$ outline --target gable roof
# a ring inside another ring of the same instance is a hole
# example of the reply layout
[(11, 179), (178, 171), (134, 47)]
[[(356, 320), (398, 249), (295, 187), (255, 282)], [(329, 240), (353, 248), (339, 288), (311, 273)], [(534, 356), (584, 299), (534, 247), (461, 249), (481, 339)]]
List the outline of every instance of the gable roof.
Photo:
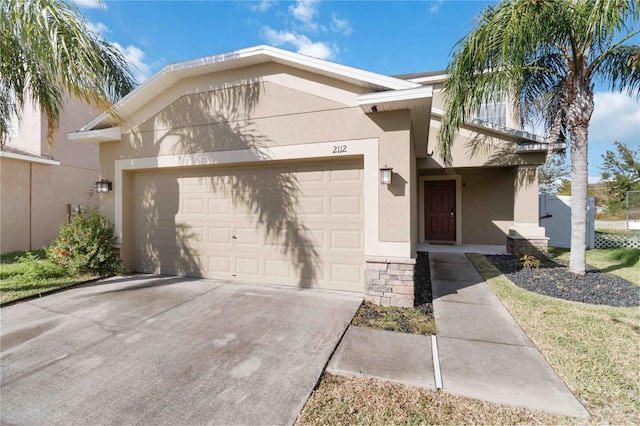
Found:
[[(114, 105), (118, 115), (122, 117), (127, 116), (161, 93), (176, 82), (182, 79), (215, 72), (224, 71), (264, 63), (273, 62), (343, 81), (376, 92), (390, 90), (400, 90), (421, 88), (420, 84), (402, 79), (371, 72), (299, 54), (265, 45), (253, 47), (229, 52), (168, 65), (144, 82)], [(103, 121), (109, 117), (108, 113), (103, 113), (81, 128), (80, 132), (96, 129)]]

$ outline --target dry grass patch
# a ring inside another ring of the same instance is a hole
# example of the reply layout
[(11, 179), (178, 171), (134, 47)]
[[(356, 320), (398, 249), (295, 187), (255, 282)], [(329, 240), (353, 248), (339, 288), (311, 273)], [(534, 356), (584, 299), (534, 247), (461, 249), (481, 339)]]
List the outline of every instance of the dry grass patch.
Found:
[(539, 412), (487, 403), (440, 392), (435, 392), (424, 389), (384, 382), (368, 378), (343, 378), (325, 374), (320, 385), (307, 402), (295, 425), (331, 425), (375, 424), (379, 425), (398, 424), (553, 424), (563, 421), (563, 417), (557, 417)]
[[(560, 375), (592, 415), (589, 424), (638, 424), (640, 417), (640, 362), (638, 356), (640, 352), (640, 307), (615, 307), (572, 302), (541, 295), (521, 289), (500, 273), (484, 256), (469, 254), (469, 258), (523, 329), (551, 365)], [(616, 271), (624, 274), (623, 267)]]
[(356, 326), (365, 327), (389, 331), (427, 335), (435, 334), (436, 330), (435, 320), (432, 309), (420, 308), (383, 307), (367, 302), (363, 302), (352, 320), (352, 324)]

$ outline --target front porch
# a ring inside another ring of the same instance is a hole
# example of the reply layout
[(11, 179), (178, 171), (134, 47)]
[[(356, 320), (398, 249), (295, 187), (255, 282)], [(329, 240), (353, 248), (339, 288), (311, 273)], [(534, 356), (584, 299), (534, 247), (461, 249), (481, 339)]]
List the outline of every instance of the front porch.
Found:
[(494, 245), (472, 244), (451, 245), (441, 244), (420, 243), (417, 247), (417, 252), (457, 253), (475, 253), (489, 255), (502, 255), (509, 254), (505, 245)]

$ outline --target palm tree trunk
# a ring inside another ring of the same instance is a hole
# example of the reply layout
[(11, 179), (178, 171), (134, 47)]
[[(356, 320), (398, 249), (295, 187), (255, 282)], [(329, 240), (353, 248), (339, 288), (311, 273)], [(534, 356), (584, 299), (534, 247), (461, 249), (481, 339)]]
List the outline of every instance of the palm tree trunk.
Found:
[(569, 270), (577, 274), (582, 275), (586, 274), (586, 203), (588, 179), (587, 144), (588, 130), (584, 127), (572, 128), (571, 135), (571, 237)]
[(583, 276), (586, 272), (586, 236), (588, 169), (588, 126), (593, 110), (593, 92), (588, 82), (577, 88), (573, 103), (569, 106), (568, 116), (571, 144), (571, 243), (569, 267), (569, 271)]

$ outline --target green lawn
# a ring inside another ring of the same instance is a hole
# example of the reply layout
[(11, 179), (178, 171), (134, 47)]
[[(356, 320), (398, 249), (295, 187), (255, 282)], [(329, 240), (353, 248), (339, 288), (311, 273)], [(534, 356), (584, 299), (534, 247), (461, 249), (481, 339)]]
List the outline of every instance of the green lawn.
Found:
[(2, 304), (26, 297), (33, 296), (56, 290), (97, 278), (97, 276), (87, 274), (81, 275), (69, 275), (65, 269), (54, 264), (45, 257), (44, 249), (30, 252), (15, 252), (0, 256), (0, 300)]
[[(616, 249), (596, 249), (587, 251), (587, 263), (595, 267), (623, 278), (630, 282), (640, 285), (640, 249), (614, 248)], [(568, 264), (569, 260), (569, 249), (552, 248), (550, 251), (560, 263)]]

